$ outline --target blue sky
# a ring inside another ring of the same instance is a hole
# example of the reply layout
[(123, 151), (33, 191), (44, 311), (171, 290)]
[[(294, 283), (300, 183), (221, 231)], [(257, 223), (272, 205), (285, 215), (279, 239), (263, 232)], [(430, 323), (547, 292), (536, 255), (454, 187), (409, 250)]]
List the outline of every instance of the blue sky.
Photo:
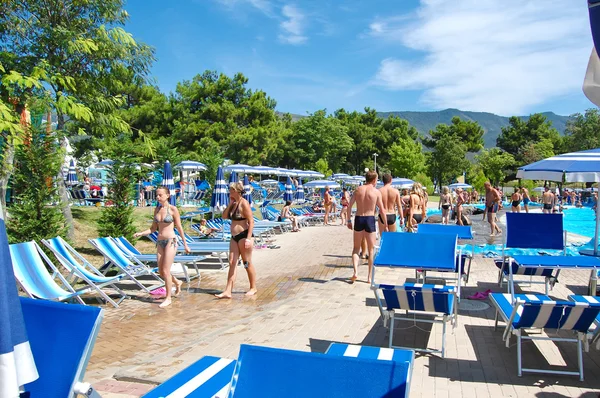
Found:
[(366, 105), (379, 111), (412, 110), (424, 111), (450, 108), (490, 112), (507, 116), (549, 111), (564, 115), (582, 111), (593, 106), (583, 95), (581, 88), (592, 45), (586, 2), (571, 0), (343, 0), (300, 0), (293, 2), (285, 0), (129, 0), (124, 7), (131, 16), (126, 28), (135, 38), (155, 47), (157, 59), (151, 73), (164, 93), (174, 91), (177, 83), (188, 80), (208, 69), (232, 75), (239, 71), (249, 78), (249, 88), (263, 90), (277, 101), (277, 110), (299, 114), (311, 113), (325, 107), (330, 113), (339, 108), (362, 111)]

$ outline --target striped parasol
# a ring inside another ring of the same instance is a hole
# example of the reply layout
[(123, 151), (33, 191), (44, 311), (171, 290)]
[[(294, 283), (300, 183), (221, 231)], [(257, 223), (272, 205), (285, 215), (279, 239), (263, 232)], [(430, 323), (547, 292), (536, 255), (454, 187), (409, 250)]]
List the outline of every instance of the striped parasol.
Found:
[(229, 184), (236, 182), (238, 182), (238, 177), (236, 172), (231, 172), (229, 176)]
[(4, 222), (0, 207), (0, 297), (3, 297), (0, 301), (0, 397), (19, 397), (20, 387), (32, 382), (38, 378), (38, 374), (30, 346), (15, 281)]
[(298, 178), (298, 183), (297, 190), (295, 194), (295, 197), (296, 203), (301, 204), (305, 203), (305, 198), (304, 189), (302, 183), (302, 179), (300, 178)]
[(244, 184), (244, 193), (243, 197), (251, 204), (252, 204), (252, 199), (251, 190), (252, 192), (251, 186), (249, 182), (247, 174), (246, 176), (245, 174), (243, 182)]
[(74, 161), (75, 160), (71, 159), (70, 163), (66, 180), (66, 185), (69, 186), (77, 185), (78, 181), (75, 166)]
[(169, 189), (170, 195), (170, 204), (175, 206), (176, 202), (176, 194), (171, 165), (169, 161), (167, 160), (164, 165), (163, 176), (162, 184), (161, 185)]
[(293, 201), (293, 198), (292, 183), (291, 179), (288, 175), (287, 180), (285, 186), (285, 190), (283, 198), (284, 201)]
[(211, 203), (210, 208), (213, 213), (217, 213), (222, 212), (226, 208), (229, 203), (229, 191), (225, 181), (224, 176), (223, 170), (221, 166), (219, 166), (213, 191), (211, 198)]

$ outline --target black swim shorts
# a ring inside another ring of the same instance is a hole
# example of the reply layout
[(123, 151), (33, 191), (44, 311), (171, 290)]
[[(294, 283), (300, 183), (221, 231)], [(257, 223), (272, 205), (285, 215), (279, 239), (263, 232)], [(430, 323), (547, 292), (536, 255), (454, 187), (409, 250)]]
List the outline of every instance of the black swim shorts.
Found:
[(359, 232), (364, 230), (365, 231), (369, 233), (371, 233), (376, 232), (376, 228), (375, 217), (373, 216), (355, 216), (355, 220), (354, 231), (355, 231)]

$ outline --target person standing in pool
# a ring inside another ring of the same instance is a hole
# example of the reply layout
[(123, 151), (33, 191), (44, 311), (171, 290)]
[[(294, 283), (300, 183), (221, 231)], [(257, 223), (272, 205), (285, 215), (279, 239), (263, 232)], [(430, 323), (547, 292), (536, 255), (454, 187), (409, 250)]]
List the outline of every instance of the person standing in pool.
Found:
[(168, 188), (164, 187), (159, 187), (156, 191), (156, 198), (159, 204), (155, 209), (153, 222), (150, 228), (142, 232), (138, 232), (133, 235), (135, 238), (149, 235), (158, 230), (156, 246), (157, 248), (157, 262), (160, 276), (164, 280), (166, 292), (165, 300), (158, 306), (163, 309), (171, 304), (172, 290), (173, 285), (176, 285), (175, 297), (180, 293), (182, 282), (173, 276), (170, 271), (178, 246), (177, 238), (175, 234), (175, 227), (182, 238), (184, 247), (186, 254), (191, 252), (185, 240), (185, 237), (177, 207), (170, 204), (170, 192)]
[(401, 198), (399, 191), (391, 185), (392, 179), (391, 174), (387, 173), (383, 175), (382, 179), (384, 186), (378, 189), (382, 196), (382, 200), (387, 219), (383, 219), (381, 213), (379, 216), (379, 228), (380, 234), (384, 229), (384, 224), (386, 224), (389, 231), (392, 232), (396, 232), (397, 228), (396, 229), (397, 209), (401, 214), (402, 210)]
[(445, 185), (442, 189), (442, 194), (440, 198), (438, 209), (441, 209), (442, 213), (442, 224), (447, 225), (449, 221), (450, 210), (452, 206), (452, 196), (449, 192), (449, 188)]
[(486, 194), (486, 210), (488, 223), (490, 224), (491, 232), (490, 236), (495, 236), (497, 231), (500, 235), (503, 231), (497, 226), (496, 221), (496, 214), (498, 210), (501, 200), (501, 196), (500, 192), (495, 189), (491, 186), (490, 182), (486, 182), (484, 185)]
[(519, 188), (522, 195), (523, 205), (524, 208), (526, 213), (530, 212), (529, 211), (529, 204), (531, 200), (530, 199), (528, 189), (523, 186), (520, 186)]
[[(368, 272), (367, 283), (371, 282), (374, 254), (374, 248), (376, 237), (376, 229), (375, 208), (378, 207), (380, 216), (385, 220), (387, 219), (385, 208), (383, 204), (381, 192), (376, 189), (377, 175), (375, 171), (368, 171), (365, 177), (365, 184), (357, 188), (351, 198), (347, 211), (347, 227), (354, 230), (353, 237), (353, 249), (352, 253), (353, 271), (353, 276), (349, 279), (353, 282), (358, 279), (358, 275), (359, 253), (361, 249), (361, 243), (364, 237), (367, 241), (368, 255)], [(355, 214), (354, 227), (351, 219), (354, 202), (358, 206)], [(387, 231), (387, 224), (384, 224), (384, 231)]]
[(241, 254), (243, 263), (248, 275), (250, 287), (245, 295), (250, 296), (257, 294), (256, 281), (256, 272), (252, 262), (253, 238), (254, 219), (251, 207), (247, 200), (243, 198), (244, 187), (242, 182), (234, 182), (229, 185), (230, 198), (230, 202), (223, 214), (223, 219), (231, 219), (231, 234), (229, 260), (229, 269), (226, 288), (222, 293), (214, 295), (220, 299), (230, 299), (232, 296), (233, 287), (236, 277), (237, 263)]
[(522, 198), (520, 193), (519, 188), (516, 188), (511, 196), (511, 211), (519, 213), (521, 209), (520, 205), (521, 201)]
[(543, 213), (546, 214), (552, 214), (555, 203), (555, 197), (554, 192), (550, 191), (548, 186), (544, 187), (544, 192), (542, 196), (543, 209)]

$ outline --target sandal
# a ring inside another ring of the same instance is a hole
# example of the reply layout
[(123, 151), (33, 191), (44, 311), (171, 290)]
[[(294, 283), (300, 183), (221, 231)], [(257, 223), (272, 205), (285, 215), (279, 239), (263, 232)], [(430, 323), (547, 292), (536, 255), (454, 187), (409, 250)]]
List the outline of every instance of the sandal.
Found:
[(486, 293), (479, 292), (476, 292), (476, 293), (472, 295), (467, 297), (468, 299), (473, 300), (484, 300), (488, 297), (484, 294)]

